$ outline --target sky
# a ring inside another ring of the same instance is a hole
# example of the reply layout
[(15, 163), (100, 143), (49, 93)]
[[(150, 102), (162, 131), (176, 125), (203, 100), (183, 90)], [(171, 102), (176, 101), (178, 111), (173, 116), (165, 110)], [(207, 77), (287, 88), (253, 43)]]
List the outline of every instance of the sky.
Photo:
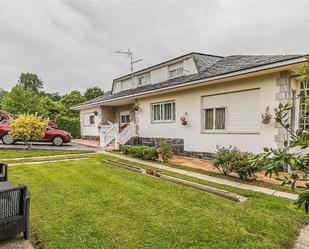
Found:
[(135, 65), (135, 71), (190, 52), (198, 52), (225, 56), (234, 54), (309, 54), (309, 0), (295, 0), (287, 1), (275, 0), (255, 1), (251, 0), (235, 1), (231, 0), (197, 1), (154, 1), (128, 1), (81, 0), (77, 1), (45, 0), (0, 0), (0, 88), (9, 90), (17, 82), (19, 75), (23, 72), (35, 73), (43, 80), (45, 91), (65, 93), (76, 89), (82, 91), (89, 87), (97, 86), (105, 90), (110, 90), (112, 80), (130, 72), (130, 65), (128, 57), (122, 54), (116, 54), (115, 51), (125, 51), (129, 48), (133, 51), (135, 59), (144, 59)]

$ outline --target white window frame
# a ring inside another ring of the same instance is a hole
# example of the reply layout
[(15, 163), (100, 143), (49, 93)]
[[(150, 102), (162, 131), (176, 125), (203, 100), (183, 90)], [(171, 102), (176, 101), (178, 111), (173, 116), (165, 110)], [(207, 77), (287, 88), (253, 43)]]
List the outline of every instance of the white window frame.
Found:
[[(309, 90), (309, 80), (305, 80), (301, 82), (300, 89), (300, 94), (304, 93), (303, 94), (303, 96), (301, 100), (299, 100), (299, 108), (298, 127), (299, 129), (303, 129), (308, 125), (309, 121), (309, 115), (307, 115), (306, 108), (306, 106), (301, 109), (301, 105), (303, 105), (302, 100), (303, 99), (304, 99), (309, 96), (308, 95), (307, 93)], [(300, 122), (301, 120), (301, 116), (304, 115), (304, 119), (303, 117), (304, 123), (301, 124)], [(301, 86), (303, 83), (305, 86), (303, 89)]]
[[(89, 115), (89, 122), (90, 126), (94, 126), (96, 122), (96, 120), (95, 115)], [(91, 122), (92, 120), (92, 116), (93, 118), (93, 123)]]
[[(95, 126), (96, 121), (95, 119), (95, 115), (91, 112), (87, 112), (89, 113), (83, 113), (83, 121), (82, 119), (83, 123), (83, 127), (86, 127)], [(90, 121), (91, 121), (91, 116), (94, 116), (94, 121), (93, 125)], [(85, 120), (88, 120), (86, 124)]]
[[(137, 85), (140, 86), (146, 85), (150, 83), (151, 81), (151, 77), (150, 73), (146, 74), (145, 74), (137, 77)], [(140, 82), (143, 81), (145, 82)]]
[[(216, 107), (211, 107), (203, 108), (202, 111), (202, 115), (203, 119), (202, 124), (202, 131), (205, 132), (223, 132), (223, 133), (227, 131), (227, 117), (228, 111), (226, 106), (214, 106)], [(216, 129), (215, 125), (216, 121), (216, 109), (224, 109), (224, 129)], [(205, 120), (205, 116), (206, 110), (208, 110), (211, 109), (213, 110), (213, 128), (211, 129), (206, 129), (205, 126), (206, 125)]]
[(120, 124), (125, 124), (129, 122), (125, 122), (123, 123), (122, 120), (122, 116), (129, 116), (129, 121), (130, 123), (131, 121), (131, 116), (129, 111), (125, 111), (127, 112), (120, 112), (119, 118), (119, 122)]
[[(171, 79), (179, 77), (184, 75), (184, 70), (183, 66), (180, 66), (180, 67), (173, 69), (169, 69), (168, 78)], [(172, 76), (172, 72), (176, 72), (175, 76)], [(180, 71), (181, 69), (181, 73)]]
[[(176, 120), (176, 105), (175, 101), (164, 101), (166, 102), (152, 103), (151, 106), (151, 123), (174, 123)], [(165, 114), (164, 111), (164, 105), (167, 104), (171, 104), (171, 119), (164, 119)], [(160, 106), (160, 120), (154, 120), (154, 106)]]

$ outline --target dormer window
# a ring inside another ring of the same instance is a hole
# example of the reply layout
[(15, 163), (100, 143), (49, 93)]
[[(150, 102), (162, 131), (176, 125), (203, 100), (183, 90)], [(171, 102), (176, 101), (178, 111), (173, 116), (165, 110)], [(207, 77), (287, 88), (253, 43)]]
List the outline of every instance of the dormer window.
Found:
[(182, 63), (179, 63), (169, 66), (169, 75), (168, 75), (170, 79), (173, 78), (180, 77), (178, 76), (183, 76), (183, 72), (184, 72)]
[(138, 76), (138, 80), (137, 82), (138, 86), (142, 86), (150, 83), (150, 74), (144, 74), (146, 75)]

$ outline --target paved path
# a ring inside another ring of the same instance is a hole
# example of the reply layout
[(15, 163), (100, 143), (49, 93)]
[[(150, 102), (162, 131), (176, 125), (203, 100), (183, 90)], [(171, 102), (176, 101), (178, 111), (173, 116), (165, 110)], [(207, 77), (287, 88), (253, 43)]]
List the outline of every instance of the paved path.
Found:
[(307, 226), (303, 228), (297, 240), (295, 245), (295, 249), (309, 249), (309, 225), (307, 225)]
[(115, 153), (111, 153), (106, 151), (103, 151), (104, 154), (108, 155), (133, 162), (134, 162), (146, 165), (163, 170), (169, 171), (180, 174), (204, 180), (211, 182), (234, 187), (241, 189), (249, 190), (266, 194), (276, 196), (287, 198), (293, 200), (297, 199), (298, 195), (290, 193), (284, 192), (279, 191), (268, 188), (251, 185), (232, 181), (210, 176), (203, 174), (197, 173), (190, 171), (175, 168), (167, 166), (164, 165), (159, 163), (148, 161), (146, 161), (121, 155)]
[(0, 245), (0, 249), (34, 249), (34, 248), (30, 242), (29, 240), (24, 240), (21, 236), (14, 239), (9, 240), (1, 242)]
[[(73, 143), (73, 142), (59, 146), (55, 146), (50, 143), (39, 143), (37, 142), (32, 144), (32, 148), (33, 150), (37, 149), (44, 150), (86, 150), (99, 151), (103, 150), (101, 148), (97, 148), (81, 144)], [(12, 145), (6, 145), (2, 143), (0, 143), (0, 150), (3, 149), (26, 149), (27, 147), (24, 143), (20, 142), (19, 142)]]

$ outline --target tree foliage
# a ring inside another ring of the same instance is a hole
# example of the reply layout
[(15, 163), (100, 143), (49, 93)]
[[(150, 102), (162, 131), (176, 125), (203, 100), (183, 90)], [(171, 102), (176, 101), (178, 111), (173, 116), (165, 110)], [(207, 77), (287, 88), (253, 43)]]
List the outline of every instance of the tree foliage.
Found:
[(31, 149), (31, 141), (39, 140), (43, 138), (48, 124), (48, 120), (33, 114), (27, 115), (21, 115), (15, 119), (10, 122), (11, 129), (9, 134), (11, 135), (14, 140), (19, 140), (23, 141), (27, 145), (28, 149)]
[(42, 112), (42, 108), (41, 107), (38, 103), (38, 98), (32, 92), (21, 87), (17, 85), (10, 91), (11, 92), (6, 93), (2, 99), (1, 103), (2, 109), (3, 109), (8, 112), (14, 114), (36, 113), (40, 113)]
[(80, 91), (74, 90), (64, 95), (61, 95), (57, 92), (49, 93), (44, 91), (43, 81), (35, 74), (31, 73), (22, 73), (19, 78), (18, 83), (9, 91), (0, 90), (0, 110), (13, 114), (36, 114), (40, 116), (54, 120), (59, 123), (59, 128), (66, 130), (71, 133), (75, 137), (79, 137), (80, 135), (79, 112), (70, 110), (71, 106), (75, 105), (104, 94), (104, 93), (99, 87), (88, 88), (83, 95)]
[(87, 100), (89, 100), (100, 96), (104, 94), (104, 92), (98, 87), (94, 87), (86, 89), (86, 90), (84, 94), (84, 98)]
[(34, 94), (39, 94), (43, 88), (43, 82), (36, 74), (30, 73), (22, 73), (19, 78), (18, 83), (19, 86), (33, 93)]
[[(307, 177), (309, 170), (309, 154), (305, 153), (305, 149), (309, 148), (309, 131), (298, 129), (295, 131), (291, 128), (289, 116), (293, 107), (292, 104), (280, 104), (275, 110), (275, 119), (278, 124), (285, 129), (288, 135), (288, 139), (284, 143), (283, 148), (277, 149), (265, 147), (264, 152), (254, 157), (252, 163), (255, 165), (262, 165), (265, 169), (265, 174), (271, 177), (275, 174), (279, 178), (279, 172), (286, 168), (289, 172), (288, 176), (284, 176), (282, 179), (282, 185), (288, 184), (294, 192), (296, 186), (296, 182), (303, 178), (305, 180)], [(295, 205), (299, 208), (303, 206), (307, 214), (309, 211), (309, 184), (307, 184), (303, 187), (303, 191), (295, 202)], [(304, 67), (298, 71), (302, 75), (305, 80), (309, 80), (309, 71), (308, 67)], [(304, 106), (309, 113), (309, 98), (306, 98)]]

